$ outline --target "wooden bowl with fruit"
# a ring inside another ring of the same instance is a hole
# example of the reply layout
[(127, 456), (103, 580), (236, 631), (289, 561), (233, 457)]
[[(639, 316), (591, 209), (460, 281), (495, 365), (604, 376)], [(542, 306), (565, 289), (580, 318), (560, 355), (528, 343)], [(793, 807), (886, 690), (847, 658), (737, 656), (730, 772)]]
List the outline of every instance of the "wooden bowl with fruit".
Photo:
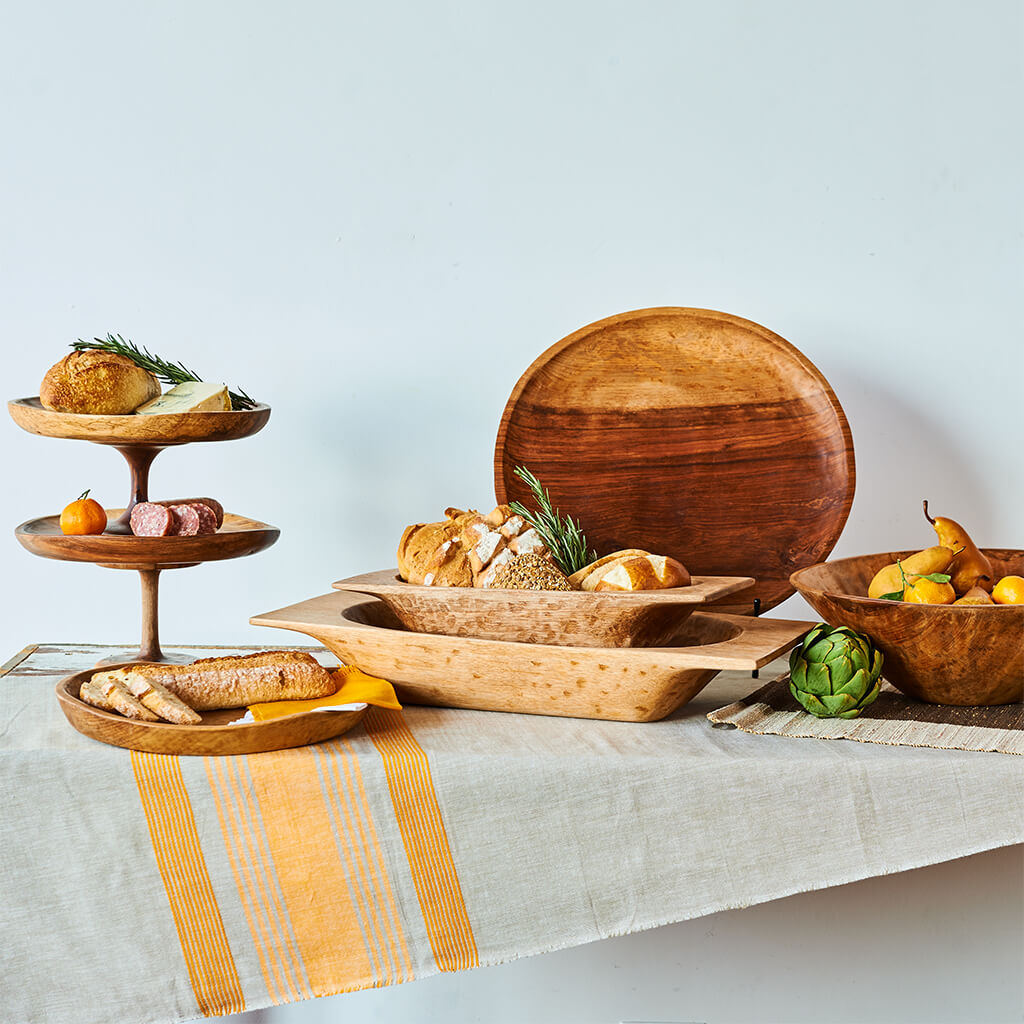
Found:
[(1024, 549), (977, 548), (965, 530), (952, 519), (928, 516), (926, 502), (925, 512), (936, 531), (938, 544), (919, 551), (885, 552), (830, 561), (805, 568), (791, 575), (791, 583), (826, 623), (849, 627), (869, 637), (884, 654), (883, 676), (903, 693), (929, 703), (980, 707), (1024, 701)]

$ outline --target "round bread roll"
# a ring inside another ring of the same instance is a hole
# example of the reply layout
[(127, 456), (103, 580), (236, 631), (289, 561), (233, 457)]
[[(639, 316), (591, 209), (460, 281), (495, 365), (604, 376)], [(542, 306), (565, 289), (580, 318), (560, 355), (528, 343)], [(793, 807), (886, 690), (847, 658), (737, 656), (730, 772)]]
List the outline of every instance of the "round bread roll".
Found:
[(101, 415), (115, 415), (131, 413), (142, 404), (160, 395), (161, 387), (157, 378), (127, 357), (97, 349), (71, 352), (47, 371), (40, 386), (40, 402), (47, 409), (62, 412)]

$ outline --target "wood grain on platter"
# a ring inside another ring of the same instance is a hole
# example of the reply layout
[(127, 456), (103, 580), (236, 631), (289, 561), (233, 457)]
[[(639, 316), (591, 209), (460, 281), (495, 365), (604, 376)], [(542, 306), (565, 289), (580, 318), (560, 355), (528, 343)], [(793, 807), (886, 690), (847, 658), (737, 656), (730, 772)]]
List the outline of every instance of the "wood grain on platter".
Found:
[[(281, 534), (278, 528), (239, 515), (225, 513), (223, 524), (216, 533), (201, 536), (139, 537), (129, 534), (65, 535), (60, 531), (59, 516), (53, 515), (28, 521), (16, 527), (15, 534), (20, 543), (35, 555), (62, 560), (97, 563), (121, 568), (167, 567), (234, 558), (254, 554), (271, 546)], [(108, 522), (116, 522), (123, 509), (107, 510)]]
[[(758, 582), (749, 595), (768, 609), (794, 593), (788, 577), (795, 570), (827, 558), (849, 515), (855, 484), (853, 445), (848, 422), (829, 384), (813, 364), (788, 342), (764, 327), (730, 314), (707, 310), (669, 307), (623, 313), (582, 328), (548, 349), (525, 371), (508, 400), (497, 435), (494, 466), (496, 499), (531, 502), (529, 490), (512, 472), (521, 464), (537, 476), (561, 511), (578, 519), (598, 555), (631, 546), (679, 558), (695, 575), (753, 576)], [(750, 612), (752, 605), (732, 606), (727, 597), (720, 606)]]
[(337, 589), (373, 595), (381, 599), (395, 614), (405, 629), (413, 631), (518, 642), (588, 647), (599, 646), (654, 646), (666, 641), (690, 613), (707, 602), (749, 589), (755, 581), (748, 577), (712, 578), (694, 577), (690, 586), (667, 589), (626, 592), (535, 591), (495, 588), (420, 586), (402, 581), (396, 568), (345, 579), (331, 584)]
[[(98, 669), (91, 669), (63, 678), (56, 688), (56, 696), (63, 712), (71, 725), (84, 735), (107, 744), (146, 752), (185, 755), (227, 755), (255, 753), (308, 745), (337, 737), (348, 731), (362, 719), (366, 709), (310, 712), (259, 722), (230, 725), (245, 714), (244, 707), (201, 712), (201, 723), (189, 726), (160, 722), (141, 722), (96, 708), (83, 702), (78, 696), (81, 685)], [(102, 666), (104, 670), (130, 666), (131, 661)]]
[(9, 400), (8, 409), (16, 424), (28, 432), (47, 437), (89, 441), (100, 444), (169, 446), (197, 442), (226, 441), (248, 437), (258, 432), (268, 421), (271, 411), (270, 406), (259, 403), (252, 410), (177, 413), (154, 415), (96, 415), (57, 412), (44, 408), (37, 397)]
[(812, 623), (694, 612), (673, 638), (674, 647), (588, 648), (522, 643), (409, 632), (379, 598), (338, 591), (251, 618), (252, 624), (293, 630), (317, 639), (343, 661), (391, 681), (401, 702), (470, 709), (637, 722), (660, 720), (688, 701), (722, 669), (756, 670), (792, 647), (811, 627)]

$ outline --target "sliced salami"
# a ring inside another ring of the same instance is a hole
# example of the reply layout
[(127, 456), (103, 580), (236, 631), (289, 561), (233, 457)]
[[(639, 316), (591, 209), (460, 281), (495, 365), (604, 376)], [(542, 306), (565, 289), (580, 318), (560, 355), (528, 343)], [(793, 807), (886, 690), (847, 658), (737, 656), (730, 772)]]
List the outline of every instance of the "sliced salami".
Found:
[(135, 536), (160, 537), (171, 535), (174, 531), (175, 523), (175, 516), (170, 509), (156, 503), (140, 502), (133, 507), (130, 516), (130, 528)]
[(216, 523), (217, 529), (223, 525), (224, 511), (222, 504), (218, 501), (214, 499), (206, 497), (195, 497), (191, 498), (186, 498), (163, 500), (157, 503), (169, 507), (183, 505), (203, 504), (212, 510), (216, 517)]
[(170, 535), (177, 536), (195, 536), (199, 534), (200, 528), (200, 516), (195, 507), (190, 505), (174, 505), (168, 509), (175, 521)]
[(204, 535), (216, 533), (218, 528), (217, 517), (214, 511), (204, 503), (193, 502), (188, 504), (188, 507), (193, 509), (199, 514), (199, 524), (198, 535)]

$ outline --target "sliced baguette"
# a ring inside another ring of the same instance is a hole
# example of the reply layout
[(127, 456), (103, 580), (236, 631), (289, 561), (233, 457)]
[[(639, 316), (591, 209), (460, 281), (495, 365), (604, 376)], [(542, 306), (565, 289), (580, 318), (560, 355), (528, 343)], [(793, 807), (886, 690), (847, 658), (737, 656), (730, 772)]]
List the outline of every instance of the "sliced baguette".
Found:
[(113, 710), (129, 718), (144, 721), (154, 722), (159, 721), (159, 717), (142, 704), (128, 689), (123, 681), (123, 670), (112, 670), (95, 674), (90, 678), (88, 690), (90, 694), (99, 693), (109, 704), (108, 710)]
[(196, 725), (202, 720), (200, 715), (172, 692), (155, 679), (147, 679), (145, 675), (131, 671), (124, 671), (123, 682), (129, 691), (134, 696), (146, 707), (160, 718), (168, 722), (181, 725)]
[(99, 685), (95, 683), (91, 678), (81, 684), (79, 692), (79, 698), (90, 705), (106, 711), (116, 712), (117, 708), (114, 705), (105, 695)]

